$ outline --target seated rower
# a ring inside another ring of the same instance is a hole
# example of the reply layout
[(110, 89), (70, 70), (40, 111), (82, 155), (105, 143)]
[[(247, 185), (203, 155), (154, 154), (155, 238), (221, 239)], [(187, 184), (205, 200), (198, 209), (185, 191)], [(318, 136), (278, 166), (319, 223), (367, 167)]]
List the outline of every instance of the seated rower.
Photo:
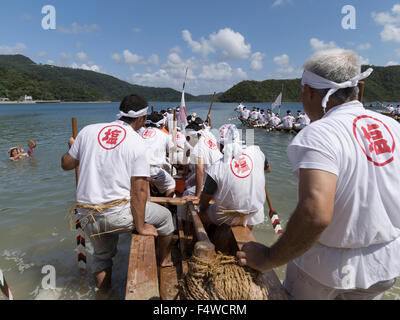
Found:
[[(235, 125), (231, 124), (225, 124), (220, 129), (220, 148), (225, 156), (205, 170), (207, 174), (204, 188), (200, 198), (200, 217), (203, 222), (207, 226), (211, 224), (220, 225), (224, 223), (233, 226), (247, 226), (251, 227), (264, 222), (264, 204), (266, 200), (265, 189), (265, 178), (264, 173), (271, 170), (267, 161), (263, 153), (258, 146), (250, 146), (244, 149), (241, 144), (239, 132)], [(212, 199), (216, 200), (214, 205), (209, 204)]]
[(267, 125), (268, 128), (271, 129), (277, 129), (281, 123), (282, 122), (280, 118), (275, 115), (274, 115), (272, 116), (271, 116), (270, 120)]
[(175, 181), (171, 175), (161, 167), (167, 163), (166, 159), (168, 150), (174, 147), (174, 144), (172, 140), (172, 136), (167, 134), (161, 130), (163, 123), (163, 117), (154, 113), (153, 115), (148, 116), (146, 123), (147, 129), (142, 132), (141, 135), (146, 146), (147, 154), (150, 164), (150, 176), (149, 181), (151, 185), (155, 186), (160, 194), (165, 195), (165, 197), (173, 197), (175, 190)]
[(278, 129), (291, 130), (293, 129), (293, 124), (294, 126), (295, 119), (292, 115), (290, 110), (287, 110), (287, 114), (282, 120), (282, 125), (281, 123), (278, 127)]
[(253, 107), (253, 109), (251, 113), (250, 114), (250, 122), (252, 125), (256, 125), (258, 121), (258, 115), (257, 108), (255, 107)]
[(241, 117), (240, 115), (239, 119), (245, 122), (247, 122), (249, 118), (250, 115), (250, 111), (245, 107), (243, 107), (243, 110), (241, 112)]

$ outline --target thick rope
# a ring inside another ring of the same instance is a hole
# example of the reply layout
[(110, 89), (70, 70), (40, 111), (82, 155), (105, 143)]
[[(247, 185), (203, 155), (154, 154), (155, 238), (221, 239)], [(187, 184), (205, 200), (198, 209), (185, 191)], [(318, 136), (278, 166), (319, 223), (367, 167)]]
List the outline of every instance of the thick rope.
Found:
[(268, 300), (268, 290), (262, 279), (262, 274), (247, 267), (243, 267), (239, 266), (235, 257), (231, 256), (226, 256), (219, 252), (215, 259), (209, 261), (201, 259), (193, 255), (188, 262), (188, 272), (185, 277), (180, 282), (180, 293), (182, 299), (191, 300)]

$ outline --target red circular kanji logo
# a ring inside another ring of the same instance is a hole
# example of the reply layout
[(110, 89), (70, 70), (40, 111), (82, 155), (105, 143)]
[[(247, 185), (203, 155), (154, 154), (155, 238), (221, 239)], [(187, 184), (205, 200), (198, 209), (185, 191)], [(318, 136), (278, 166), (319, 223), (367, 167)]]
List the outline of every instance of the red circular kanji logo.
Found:
[(395, 141), (391, 132), (385, 123), (380, 120), (370, 116), (364, 115), (355, 119), (353, 123), (353, 133), (359, 145), (369, 161), (373, 163), (376, 166), (382, 167), (390, 163), (394, 160)]
[(156, 134), (156, 132), (154, 128), (150, 128), (146, 129), (143, 133), (142, 136), (143, 139), (148, 139), (153, 138)]
[(111, 150), (115, 148), (121, 144), (125, 138), (126, 136), (126, 130), (122, 127), (118, 125), (110, 125), (112, 126), (107, 126), (105, 127), (99, 132), (98, 137), (98, 141), (101, 147), (107, 150)]
[(234, 158), (231, 160), (230, 167), (231, 170), (234, 175), (239, 178), (246, 178), (252, 173), (253, 169), (253, 161), (250, 156), (246, 154), (242, 154), (239, 159), (238, 161)]
[(204, 135), (204, 142), (207, 147), (213, 150), (216, 150), (218, 146), (217, 145), (216, 141), (215, 140), (211, 138), (206, 135)]

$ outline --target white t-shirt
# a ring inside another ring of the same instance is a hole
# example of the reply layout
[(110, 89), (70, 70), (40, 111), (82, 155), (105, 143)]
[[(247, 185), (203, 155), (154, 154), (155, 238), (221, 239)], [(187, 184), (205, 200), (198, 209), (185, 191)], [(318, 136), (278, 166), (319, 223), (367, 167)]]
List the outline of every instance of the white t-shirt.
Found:
[(283, 127), (286, 128), (292, 128), (293, 124), (295, 120), (294, 116), (288, 115), (283, 118)]
[(211, 132), (202, 130), (202, 134), (199, 140), (193, 149), (193, 152), (191, 152), (192, 163), (197, 163), (196, 158), (202, 158), (203, 160), (205, 170), (211, 165), (216, 162), (223, 157), (222, 153), (219, 150), (219, 146), (216, 138)]
[(217, 207), (221, 207), (229, 210), (233, 210), (247, 215), (243, 225), (255, 225), (264, 222), (264, 204), (266, 199), (265, 192), (265, 178), (264, 173), (265, 157), (258, 146), (251, 146), (243, 150), (245, 151), (238, 161), (233, 158), (224, 162), (224, 157), (208, 168), (207, 173), (216, 183), (218, 187), (217, 191), (214, 197)]
[(261, 112), (259, 115), (259, 119), (261, 123), (265, 123), (266, 121), (266, 114), (265, 113), (261, 114)]
[(400, 275), (400, 198), (398, 193), (400, 189), (400, 164), (400, 124), (390, 118), (374, 112), (366, 110), (360, 102), (354, 101), (333, 108), (321, 119), (308, 126), (297, 135), (286, 150), (296, 175), (300, 168), (316, 169), (329, 172), (338, 176), (335, 198), (333, 219), (320, 238), (319, 243), (294, 262), (321, 283), (331, 287), (340, 288), (346, 287), (340, 275), (346, 273), (344, 268), (350, 264), (356, 271), (355, 287), (366, 288), (380, 281), (390, 280)]
[(247, 120), (249, 118), (250, 112), (250, 111), (246, 109), (247, 110), (243, 110), (241, 113), (243, 119)]
[[(90, 125), (83, 128), (79, 133), (69, 152), (70, 156), (79, 161), (79, 181), (77, 189), (77, 202), (81, 203), (94, 205), (103, 204), (108, 202), (125, 198), (130, 200), (131, 181), (131, 177), (149, 177), (149, 171), (150, 167), (146, 154), (146, 147), (137, 132), (135, 132), (131, 126), (122, 121), (117, 120), (111, 123), (103, 123)], [(105, 211), (106, 214), (119, 211), (124, 207), (128, 207), (131, 204), (112, 208)], [(78, 210), (79, 213), (84, 213), (86, 210)]]
[(243, 104), (239, 104), (236, 109), (236, 110), (240, 112), (243, 111), (244, 105)]
[(150, 165), (160, 167), (166, 163), (166, 151), (174, 146), (172, 136), (167, 134), (161, 130), (153, 127), (150, 127), (143, 131), (142, 136), (143, 140), (146, 145), (146, 150)]
[(272, 116), (270, 121), (272, 126), (276, 126), (280, 124), (281, 123), (281, 119), (278, 117), (274, 115), (273, 118)]
[(251, 120), (253, 121), (258, 119), (258, 115), (257, 111), (252, 111), (250, 115), (250, 120)]
[(167, 117), (168, 129), (169, 132), (172, 132), (173, 128), (174, 117), (173, 113), (167, 113)]

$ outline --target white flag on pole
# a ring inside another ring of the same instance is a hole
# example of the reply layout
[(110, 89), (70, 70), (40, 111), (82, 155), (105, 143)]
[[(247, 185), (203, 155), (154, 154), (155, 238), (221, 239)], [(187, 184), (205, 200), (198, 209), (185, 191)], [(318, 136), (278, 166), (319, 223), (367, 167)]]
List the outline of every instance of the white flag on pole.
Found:
[(282, 98), (282, 92), (281, 92), (275, 101), (271, 106), (272, 110), (275, 110), (273, 109), (279, 106), (281, 106)]
[(186, 110), (184, 94), (184, 89), (182, 92), (182, 96), (181, 101), (180, 110), (177, 116), (177, 124), (181, 129), (185, 129), (188, 123), (187, 120), (187, 114)]

